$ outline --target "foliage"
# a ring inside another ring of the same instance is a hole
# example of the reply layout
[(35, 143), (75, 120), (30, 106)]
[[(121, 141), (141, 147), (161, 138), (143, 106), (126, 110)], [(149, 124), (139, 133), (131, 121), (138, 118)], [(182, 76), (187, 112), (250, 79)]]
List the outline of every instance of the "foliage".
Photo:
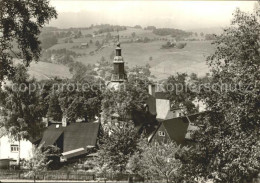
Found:
[(135, 25), (134, 28), (138, 29), (142, 29), (143, 28), (139, 25)]
[(176, 46), (178, 49), (182, 49), (188, 44), (186, 43), (177, 43)]
[(160, 36), (165, 36), (170, 35), (174, 37), (186, 37), (192, 34), (191, 32), (187, 32), (182, 30), (169, 28), (156, 28), (158, 29), (153, 29), (153, 33)]
[(210, 80), (211, 86), (215, 85), (215, 90), (210, 91), (204, 93), (204, 98), (212, 112), (203, 120), (199, 122), (200, 126), (200, 130), (195, 133), (196, 147), (190, 152), (185, 165), (185, 172), (194, 182), (194, 177), (202, 177), (206, 179), (210, 176), (217, 182), (252, 182), (252, 179), (257, 176), (260, 170), (259, 147), (260, 149), (259, 136), (260, 121), (259, 114), (260, 95), (258, 82), (260, 74), (260, 55), (259, 50), (260, 36), (259, 11), (252, 14), (245, 13), (237, 9), (234, 14), (231, 27), (224, 30), (223, 34), (217, 37), (215, 42), (216, 50), (208, 59), (208, 63), (211, 69), (212, 78)]
[(166, 44), (162, 45), (163, 46), (160, 48), (164, 49), (173, 48), (177, 45), (174, 43), (172, 43), (168, 41)]
[(205, 40), (215, 40), (216, 39), (216, 35), (212, 34), (205, 34)]
[(146, 43), (150, 41), (151, 40), (147, 37), (144, 37), (143, 42)]
[(87, 121), (93, 120), (95, 116), (99, 116), (101, 108), (101, 98), (102, 100), (101, 92), (95, 82), (99, 82), (93, 79), (87, 81), (87, 77), (86, 80), (81, 80), (83, 81), (75, 83), (77, 82), (70, 81), (63, 83), (65, 87), (61, 88), (63, 89), (59, 91), (59, 103), (62, 111), (64, 115), (68, 117), (69, 121), (73, 122), (77, 120), (79, 118), (84, 118), (86, 122)]
[(114, 121), (115, 122), (110, 125), (106, 125), (106, 129), (103, 136), (100, 140), (99, 147), (98, 156), (96, 161), (99, 168), (100, 169), (104, 169), (104, 167), (107, 171), (118, 172), (122, 173), (125, 172), (127, 163), (131, 155), (135, 152), (137, 148), (137, 144), (139, 137), (137, 132), (136, 131), (132, 122)]
[(167, 80), (164, 85), (164, 89), (166, 90), (167, 96), (169, 99), (172, 105), (172, 108), (175, 108), (184, 107), (187, 114), (191, 114), (197, 111), (194, 104), (191, 102), (196, 98), (196, 94), (189, 86), (188, 79), (188, 75), (184, 73), (176, 73), (178, 74), (174, 76), (170, 76)]
[(1, 45), (0, 50), (1, 55), (0, 56), (1, 67), (0, 74), (0, 81), (2, 81), (7, 77), (9, 78), (14, 75), (15, 70), (12, 64), (13, 58), (10, 52), (14, 53), (13, 48), (13, 42), (17, 42), (17, 56), (21, 57), (24, 63), (28, 66), (32, 60), (38, 60), (41, 52), (40, 43), (38, 39), (40, 32), (40, 28), (52, 18), (57, 16), (56, 12), (54, 8), (49, 6), (49, 1), (47, 0), (40, 1), (36, 0), (29, 1), (7, 0), (2, 0), (0, 3), (1, 12), (0, 21), (0, 29), (1, 33), (0, 41)]
[(181, 147), (172, 142), (164, 143), (146, 144), (148, 143), (144, 141), (140, 141), (139, 146), (140, 151), (138, 151), (129, 159), (128, 168), (129, 169), (131, 173), (137, 173), (142, 176), (148, 176), (148, 178), (152, 178), (153, 180), (158, 179), (161, 181), (162, 179), (166, 179), (167, 183), (175, 180), (178, 174), (178, 170), (180, 169), (181, 165), (181, 161), (177, 159), (176, 158), (177, 153), (181, 151)]
[(6, 93), (4, 101), (2, 101), (3, 108), (2, 112), (5, 119), (3, 124), (9, 133), (18, 140), (22, 138), (36, 137), (41, 134), (42, 128), (41, 117), (43, 117), (43, 109), (40, 105), (39, 95), (36, 88), (38, 87), (34, 85), (35, 79), (30, 79), (25, 67), (19, 64), (15, 69), (15, 74), (13, 78), (13, 82), (9, 85), (6, 85), (2, 93)]
[(110, 89), (105, 91), (103, 94), (102, 107), (102, 109), (105, 121), (109, 120), (111, 116), (111, 114), (117, 114), (121, 120), (125, 121), (132, 118), (134, 113), (138, 111), (141, 112), (145, 112), (145, 107), (144, 105), (148, 97), (148, 93), (147, 88), (148, 80), (139, 78), (140, 77), (130, 77), (128, 81), (127, 81), (122, 85), (121, 85), (119, 90)]
[(99, 28), (98, 31), (94, 31), (95, 34), (100, 34), (110, 32), (118, 31), (122, 31), (128, 29), (124, 26), (114, 25), (104, 24), (100, 24), (102, 25), (97, 25), (94, 27)]
[(157, 28), (154, 26), (148, 26), (143, 29), (147, 30), (155, 30)]
[(46, 115), (49, 117), (50, 117), (55, 121), (61, 121), (62, 119), (62, 113), (61, 106), (59, 104), (59, 100), (58, 95), (55, 91), (51, 91), (49, 94), (48, 109), (48, 111)]
[(50, 162), (51, 164), (51, 161), (48, 161), (47, 157), (48, 153), (48, 151), (44, 151), (42, 150), (42, 146), (37, 147), (33, 146), (33, 147), (30, 159), (27, 161), (25, 161), (25, 168), (29, 170), (27, 176), (35, 178), (34, 179), (34, 183), (37, 175), (37, 174), (45, 170), (46, 170), (47, 167)]

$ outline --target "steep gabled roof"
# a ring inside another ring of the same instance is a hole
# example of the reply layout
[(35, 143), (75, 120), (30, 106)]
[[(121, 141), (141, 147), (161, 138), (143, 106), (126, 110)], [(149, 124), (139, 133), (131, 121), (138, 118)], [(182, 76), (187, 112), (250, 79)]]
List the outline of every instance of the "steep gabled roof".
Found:
[(155, 98), (158, 99), (163, 99), (168, 100), (167, 93), (165, 92), (155, 92)]
[(70, 151), (76, 149), (78, 149), (82, 147), (85, 148), (87, 148), (87, 146), (95, 146), (96, 144), (100, 123), (71, 123), (73, 124), (68, 125), (65, 130), (64, 133), (64, 152)]
[(169, 136), (171, 140), (172, 140), (179, 144), (183, 144), (185, 140), (186, 139), (190, 139), (191, 132), (199, 129), (196, 125), (196, 121), (198, 118), (198, 117), (206, 114), (206, 112), (201, 112), (203, 113), (197, 113), (192, 115), (173, 118), (165, 120), (160, 120), (160, 124), (159, 126), (154, 132), (149, 141), (150, 142), (153, 138), (156, 133), (160, 127), (162, 125), (163, 125)]
[(165, 128), (171, 140), (172, 140), (178, 143), (182, 143), (184, 141), (187, 130), (189, 123), (188, 119), (185, 117), (177, 117), (179, 118), (174, 118), (162, 121), (162, 126), (163, 124)]
[(65, 127), (62, 127), (60, 124), (58, 128), (56, 128), (56, 124), (51, 125), (45, 130), (41, 141), (40, 144), (44, 144), (44, 146), (53, 145), (54, 145), (61, 135), (64, 135), (62, 136), (63, 146), (63, 152), (66, 152), (81, 148), (87, 149), (85, 148), (90, 147), (92, 147), (96, 145), (97, 138), (100, 125), (100, 123), (92, 122), (88, 122), (90, 123), (72, 123)]
[(40, 143), (41, 144), (43, 144), (45, 146), (54, 145), (57, 140), (61, 135), (63, 132), (65, 128), (60, 125), (57, 125), (60, 127), (56, 128), (56, 124), (53, 124), (51, 125), (44, 131), (42, 139)]
[(147, 106), (148, 105), (150, 113), (154, 115), (158, 114), (156, 112), (156, 100), (154, 96), (150, 95), (149, 96), (146, 101)]

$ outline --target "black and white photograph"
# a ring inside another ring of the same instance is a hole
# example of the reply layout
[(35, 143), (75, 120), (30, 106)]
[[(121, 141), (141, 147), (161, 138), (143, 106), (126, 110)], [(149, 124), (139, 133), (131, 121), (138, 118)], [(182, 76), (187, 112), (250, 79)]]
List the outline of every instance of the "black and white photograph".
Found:
[(186, 0), (0, 0), (0, 183), (21, 183), (35, 182), (48, 183), (63, 182), (76, 183), (80, 182), (93, 183), (260, 183), (260, 1)]

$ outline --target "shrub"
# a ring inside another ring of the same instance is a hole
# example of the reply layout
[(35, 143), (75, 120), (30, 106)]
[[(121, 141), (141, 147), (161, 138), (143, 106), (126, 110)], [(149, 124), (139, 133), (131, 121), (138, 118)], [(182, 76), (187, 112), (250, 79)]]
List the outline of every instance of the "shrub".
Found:
[(183, 49), (187, 44), (188, 43), (179, 43), (175, 46), (179, 49)]

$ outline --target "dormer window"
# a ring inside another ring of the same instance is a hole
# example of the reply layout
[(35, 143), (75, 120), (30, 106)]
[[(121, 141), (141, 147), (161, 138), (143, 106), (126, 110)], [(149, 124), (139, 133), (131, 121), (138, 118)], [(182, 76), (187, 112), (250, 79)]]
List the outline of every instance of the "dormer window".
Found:
[(159, 131), (158, 134), (159, 136), (163, 136), (164, 137), (165, 136), (165, 132), (163, 131)]

